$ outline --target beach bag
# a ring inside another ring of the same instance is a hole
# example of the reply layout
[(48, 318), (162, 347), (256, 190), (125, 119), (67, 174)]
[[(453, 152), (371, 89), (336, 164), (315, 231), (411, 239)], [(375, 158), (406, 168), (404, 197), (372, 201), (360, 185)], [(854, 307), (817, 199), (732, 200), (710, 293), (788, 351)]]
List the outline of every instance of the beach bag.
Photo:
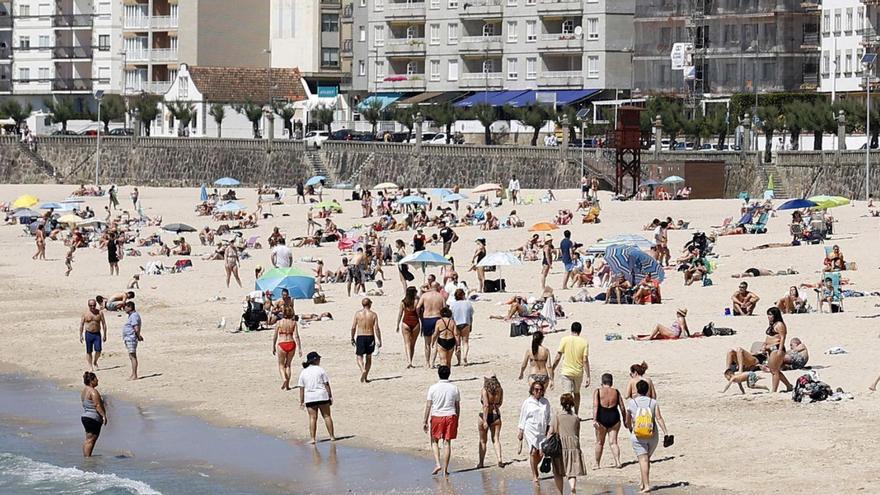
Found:
[(792, 396), (792, 399), (797, 402), (813, 402), (826, 400), (833, 392), (829, 385), (816, 379), (812, 374), (805, 374), (797, 379)]
[(497, 280), (484, 280), (484, 292), (491, 293), (504, 291), (506, 288), (506, 283), (502, 278)]
[(702, 281), (702, 286), (704, 287), (711, 286), (713, 285), (713, 281), (707, 276), (704, 276), (703, 280)]
[(636, 412), (633, 424), (633, 432), (637, 439), (645, 441), (652, 439), (654, 435), (654, 418), (650, 407), (639, 407)]
[(541, 473), (548, 473), (551, 471), (552, 467), (552, 458), (548, 456), (545, 456), (542, 461), (540, 465), (539, 469)]
[(527, 322), (523, 320), (511, 323), (510, 328), (510, 337), (514, 337), (525, 336), (529, 334), (529, 326)]
[(560, 457), (562, 454), (562, 447), (561, 442), (557, 434), (553, 434), (545, 439), (541, 445), (541, 449), (545, 456), (552, 458)]

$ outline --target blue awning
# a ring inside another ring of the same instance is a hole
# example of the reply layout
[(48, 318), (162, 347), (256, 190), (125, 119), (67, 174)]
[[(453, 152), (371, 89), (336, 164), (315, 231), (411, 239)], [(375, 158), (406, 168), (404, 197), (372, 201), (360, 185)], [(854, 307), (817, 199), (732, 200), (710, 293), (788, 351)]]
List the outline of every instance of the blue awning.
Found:
[(543, 94), (548, 93), (556, 93), (556, 105), (566, 105), (592, 96), (600, 92), (600, 90), (567, 90), (545, 91), (537, 91), (531, 90), (523, 93), (508, 101), (507, 104), (516, 107), (524, 107), (536, 102), (536, 96), (539, 92)]
[(505, 105), (511, 100), (529, 92), (528, 90), (518, 90), (514, 91), (492, 91), (475, 93), (456, 103), (455, 106), (467, 108), (478, 104), (485, 103), (495, 107), (499, 107)]
[(381, 109), (384, 109), (398, 100), (403, 97), (403, 93), (382, 93), (378, 94), (372, 95), (362, 101), (357, 107), (359, 111), (372, 104), (373, 101), (379, 101), (381, 104)]

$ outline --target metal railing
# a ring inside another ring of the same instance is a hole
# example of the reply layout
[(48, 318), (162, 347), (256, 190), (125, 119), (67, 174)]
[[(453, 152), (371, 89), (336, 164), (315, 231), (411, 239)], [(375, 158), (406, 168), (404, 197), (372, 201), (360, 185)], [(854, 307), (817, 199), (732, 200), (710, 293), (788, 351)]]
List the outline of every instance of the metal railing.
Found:
[(464, 36), (460, 38), (462, 43), (485, 43), (489, 44), (494, 43), (502, 43), (502, 36)]
[(179, 16), (152, 16), (150, 24), (152, 29), (174, 29), (178, 28), (179, 22)]
[(150, 55), (153, 62), (176, 61), (178, 57), (178, 53), (177, 49), (171, 48), (168, 49), (164, 48), (154, 48), (150, 50)]
[(68, 59), (83, 58), (91, 58), (93, 51), (92, 47), (81, 47), (72, 46), (68, 47), (53, 47), (53, 58), (64, 58)]
[(81, 14), (79, 15), (57, 15), (53, 17), (53, 27), (91, 27), (94, 22), (94, 15)]
[(123, 29), (148, 29), (150, 25), (150, 18), (147, 16), (139, 16), (129, 17), (127, 16), (123, 18)]

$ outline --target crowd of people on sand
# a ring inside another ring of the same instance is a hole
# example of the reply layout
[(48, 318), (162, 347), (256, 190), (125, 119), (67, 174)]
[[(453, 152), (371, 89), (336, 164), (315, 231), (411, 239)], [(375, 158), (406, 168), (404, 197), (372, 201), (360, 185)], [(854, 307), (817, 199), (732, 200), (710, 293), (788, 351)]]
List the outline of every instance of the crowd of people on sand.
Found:
[[(430, 439), (436, 475), (448, 476), (453, 442), (457, 437), (462, 408), (461, 392), (450, 379), (454, 367), (468, 366), (474, 327), (474, 304), (488, 292), (504, 290), (505, 281), (487, 279), (493, 268), (480, 263), (488, 254), (486, 238), (478, 237), (465, 274), (458, 271), (451, 251), (459, 240), (456, 229), (472, 226), (484, 230), (524, 227), (514, 208), (530, 202), (522, 196), (518, 180), (512, 176), (505, 195), (514, 206), (509, 216), (499, 219), (485, 206), (501, 206), (502, 196), (482, 196), (459, 217), (459, 201), (435, 208), (431, 195), (417, 189), (371, 191), (356, 187), (352, 200), (360, 201), (364, 217), (379, 220), (342, 229), (332, 220), (338, 203), (316, 207), (313, 194), (322, 200), (323, 183), (307, 188), (298, 183), (296, 202), (308, 203), (306, 236), (295, 238), (275, 226), (267, 240), (271, 268), (293, 267), (293, 248), (336, 242), (340, 250), (339, 267), (327, 267), (324, 259), (303, 258), (315, 263), (316, 301), (325, 301), (326, 284), (345, 284), (347, 295), (361, 298), (351, 324), (350, 338), (361, 383), (370, 383), (374, 359), (384, 345), (379, 314), (373, 310), (373, 298), (385, 296), (384, 282), (394, 278), (388, 267), (395, 264), (403, 292), (394, 326), (401, 335), (407, 369), (417, 368), (416, 342), (421, 335), (425, 369), (437, 369), (439, 381), (428, 389), (423, 426)], [(554, 355), (544, 344), (545, 334), (558, 330), (567, 315), (547, 281), (555, 262), (563, 263), (562, 289), (578, 289), (568, 303), (661, 304), (660, 281), (650, 274), (634, 279), (614, 273), (602, 254), (589, 252), (565, 230), (557, 248), (552, 234), (530, 233), (523, 245), (510, 251), (523, 262), (540, 262), (536, 280), (541, 297), (511, 293), (503, 314), (488, 317), (505, 321), (532, 337), (521, 362), (519, 378), (528, 384), (515, 431), (520, 453), (525, 445), (534, 482), (550, 471), (560, 494), (566, 483), (574, 494), (577, 477), (587, 474), (580, 444), (580, 397), (592, 384), (589, 350), (580, 322), (573, 321)], [(768, 326), (763, 343), (729, 349), (725, 357), (723, 394), (735, 383), (740, 391), (794, 389), (784, 372), (805, 369), (811, 357), (802, 339), (790, 337), (783, 315), (812, 310), (802, 289), (814, 288), (820, 310), (843, 311), (839, 272), (852, 268), (836, 244), (827, 250), (820, 283), (793, 286), (767, 310)], [(294, 358), (304, 360), (296, 383), (300, 406), (308, 412), (310, 441), (316, 443), (319, 414), (332, 441), (336, 439), (332, 414), (333, 392), (318, 351), (307, 352), (300, 336), (302, 325), (333, 320), (332, 313), (297, 313), (290, 293), (284, 288), (276, 300), (271, 290), (248, 292), (240, 329), (272, 331), (271, 351), (277, 363), (282, 391), (292, 389)], [(604, 372), (593, 389), (591, 414), (596, 437), (593, 468), (599, 468), (607, 441), (615, 467), (622, 467), (618, 437), (621, 427), (627, 428), (640, 471), (640, 490), (650, 491), (650, 460), (662, 437), (664, 448), (673, 445), (645, 363), (632, 365), (625, 392), (615, 389), (613, 375)], [(135, 214), (120, 210), (115, 185), (99, 192), (109, 197), (104, 220), (91, 230), (59, 224), (53, 209), (34, 219), (37, 228), (30, 230), (38, 247), (33, 260), (45, 260), (47, 241), (63, 241), (68, 248), (67, 275), (72, 271), (73, 253), (82, 248), (106, 250), (110, 275), (118, 275), (122, 257), (141, 255), (139, 248), (151, 247), (150, 256), (193, 257), (193, 247), (179, 234), (169, 247), (158, 234), (146, 235), (141, 228), (163, 225), (162, 218), (145, 216), (137, 187), (130, 193)], [(99, 295), (89, 300), (80, 322), (79, 339), (86, 349), (88, 371), (83, 375), (82, 421), (86, 434), (82, 453), (90, 457), (107, 416), (95, 373), (108, 335), (105, 312), (125, 312), (121, 335), (130, 363), (130, 380), (138, 380), (138, 347), (143, 341), (142, 320), (134, 301), (140, 278), (136, 273), (125, 291), (106, 297)], [(201, 259), (224, 261), (227, 288), (233, 278), (241, 286), (240, 261), (262, 247), (256, 235), (246, 240), (240, 230), (257, 226), (257, 219), (268, 220), (261, 203), (253, 213), (237, 212), (232, 216), (214, 215), (218, 203), (237, 199), (234, 189), (222, 195), (216, 189), (195, 210), (218, 221), (239, 221), (237, 225), (206, 226), (198, 232), (200, 245), (214, 249)], [(669, 249), (668, 230), (689, 228), (688, 221), (656, 218), (645, 227), (653, 236), (650, 254), (661, 267), (683, 271), (685, 285), (705, 282), (715, 266), (713, 248), (718, 236), (696, 233), (676, 258)], [(510, 397), (495, 374), (484, 376), (476, 425), (479, 436), (477, 468), (484, 468), (490, 440), (498, 467), (504, 467), (501, 407)], [(671, 324), (658, 323), (631, 339), (650, 341), (733, 334), (710, 324), (700, 332), (689, 328), (687, 308), (678, 308)], [(434, 248), (450, 262), (417, 284), (411, 266), (400, 263), (408, 254)], [(725, 311), (734, 316), (753, 316), (761, 299), (743, 279)], [(598, 179), (581, 179), (581, 209), (598, 208)], [(733, 276), (739, 278), (798, 274), (793, 270), (749, 269)], [(385, 239), (385, 231), (413, 231), (411, 241)], [(573, 213), (564, 208), (557, 211), (556, 224), (570, 224)], [(279, 202), (283, 194), (265, 185), (259, 192)], [(556, 409), (545, 396), (551, 388), (561, 393)], [(95, 218), (89, 207), (76, 211), (83, 218)], [(82, 185), (75, 195), (89, 195), (94, 191)], [(764, 204), (753, 213), (773, 211)], [(770, 387), (758, 384), (769, 374)], [(255, 279), (266, 272), (258, 264)], [(422, 201), (400, 201), (413, 195)]]

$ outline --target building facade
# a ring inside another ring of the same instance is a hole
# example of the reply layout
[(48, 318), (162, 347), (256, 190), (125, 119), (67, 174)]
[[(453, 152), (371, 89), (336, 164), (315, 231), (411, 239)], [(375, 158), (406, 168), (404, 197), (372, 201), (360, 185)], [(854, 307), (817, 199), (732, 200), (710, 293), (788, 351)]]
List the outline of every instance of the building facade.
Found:
[(634, 2), (629, 0), (427, 0), (420, 2), (406, 0), (354, 0), (352, 20), (352, 89), (364, 93), (394, 93), (550, 89), (625, 89), (630, 88)]
[(820, 92), (833, 94), (836, 99), (837, 93), (862, 92), (863, 66), (861, 62), (865, 51), (864, 42), (865, 28), (868, 27), (868, 39), (873, 34), (872, 23), (866, 17), (866, 6), (859, 0), (824, 0), (822, 4), (821, 37)]
[[(645, 94), (685, 95), (692, 91), (697, 80), (700, 93), (711, 95), (727, 95), (738, 92), (813, 91), (819, 87), (819, 27), (821, 10), (817, 0), (636, 0), (634, 24), (636, 51), (634, 57), (635, 86)], [(674, 43), (692, 43), (695, 52), (694, 71), (689, 82), (681, 70), (672, 71), (671, 52)]]

